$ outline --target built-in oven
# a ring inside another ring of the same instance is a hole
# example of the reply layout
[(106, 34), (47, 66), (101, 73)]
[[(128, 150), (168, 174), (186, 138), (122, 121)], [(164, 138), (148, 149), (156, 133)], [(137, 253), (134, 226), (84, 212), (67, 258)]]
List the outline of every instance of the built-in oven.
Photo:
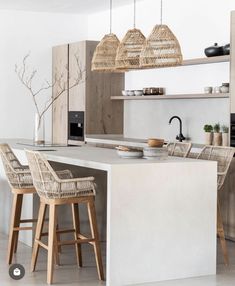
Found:
[(82, 111), (69, 111), (68, 114), (68, 140), (79, 141), (84, 141), (84, 112)]
[(231, 113), (230, 123), (231, 121), (230, 130), (230, 146), (235, 147), (235, 113)]

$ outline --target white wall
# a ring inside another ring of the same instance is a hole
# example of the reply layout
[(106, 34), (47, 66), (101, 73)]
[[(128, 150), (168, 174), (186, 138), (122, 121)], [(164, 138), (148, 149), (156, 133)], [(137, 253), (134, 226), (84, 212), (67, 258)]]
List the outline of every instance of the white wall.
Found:
[[(167, 124), (171, 115), (180, 115), (183, 120), (183, 132), (187, 135), (195, 142), (203, 142), (203, 136), (202, 128), (205, 123), (215, 123), (219, 121), (223, 124), (229, 124), (229, 99), (205, 100), (144, 101), (137, 102), (133, 101), (125, 102), (125, 135), (129, 137), (143, 138), (151, 136), (163, 137), (166, 139), (173, 139), (178, 131), (177, 122), (173, 123), (171, 127)], [(230, 11), (235, 9), (235, 2), (231, 0), (218, 1), (210, 0), (205, 1), (203, 0), (192, 1), (184, 0), (164, 0), (163, 22), (169, 25), (177, 37), (181, 45), (184, 58), (204, 57), (204, 48), (209, 46), (216, 42), (223, 45), (229, 43), (230, 31)], [(126, 89), (139, 89), (150, 86), (165, 86), (168, 94), (185, 93), (192, 93), (203, 92), (204, 86), (217, 86), (229, 81), (229, 63), (219, 64), (187, 67), (183, 67), (172, 69), (168, 69), (141, 71), (135, 71), (126, 73)], [(137, 3), (137, 28), (140, 28), (146, 36), (150, 33), (154, 25), (159, 23), (160, 19), (160, 0), (144, 0)], [(113, 21), (113, 31), (121, 40), (127, 30), (133, 27), (133, 5), (128, 5), (114, 10)], [(107, 10), (103, 12), (89, 15), (88, 20), (88, 37), (95, 40), (99, 40), (108, 31), (109, 19)]]
[[(0, 132), (0, 138), (24, 138), (33, 139), (34, 115), (35, 112), (32, 100), (28, 92), (25, 88), (19, 81), (14, 71), (14, 67), (17, 62), (20, 66), (23, 57), (31, 50), (31, 55), (28, 62), (32, 69), (37, 69), (38, 73), (35, 79), (35, 87), (39, 88), (45, 79), (51, 80), (52, 55), (51, 50), (52, 46), (86, 39), (87, 29), (87, 20), (86, 16), (81, 15), (42, 13), (11, 11), (2, 11), (0, 13), (0, 36), (1, 40), (0, 47)], [(46, 120), (46, 137), (50, 140), (51, 132), (51, 115), (49, 111)], [(43, 100), (40, 102), (45, 102), (46, 98), (51, 95), (50, 91), (38, 96)]]

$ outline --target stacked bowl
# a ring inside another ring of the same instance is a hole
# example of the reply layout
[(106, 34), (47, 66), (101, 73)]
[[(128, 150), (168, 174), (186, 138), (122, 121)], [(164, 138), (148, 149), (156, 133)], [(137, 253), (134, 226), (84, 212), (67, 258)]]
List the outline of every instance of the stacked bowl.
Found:
[(143, 151), (144, 158), (152, 160), (157, 159), (166, 159), (168, 156), (168, 152), (167, 148), (163, 147), (164, 141), (163, 139), (154, 139), (150, 138), (152, 139), (148, 139), (148, 147), (145, 147)]

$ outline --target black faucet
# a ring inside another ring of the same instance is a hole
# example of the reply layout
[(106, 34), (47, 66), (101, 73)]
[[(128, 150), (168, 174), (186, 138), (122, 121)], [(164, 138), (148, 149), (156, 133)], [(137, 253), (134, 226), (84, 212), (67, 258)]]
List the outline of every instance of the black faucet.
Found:
[(181, 118), (177, 116), (174, 116), (170, 118), (169, 123), (170, 125), (173, 119), (178, 119), (179, 121), (180, 126), (179, 135), (176, 136), (176, 141), (177, 139), (180, 143), (181, 142), (186, 139), (182, 133), (182, 122)]

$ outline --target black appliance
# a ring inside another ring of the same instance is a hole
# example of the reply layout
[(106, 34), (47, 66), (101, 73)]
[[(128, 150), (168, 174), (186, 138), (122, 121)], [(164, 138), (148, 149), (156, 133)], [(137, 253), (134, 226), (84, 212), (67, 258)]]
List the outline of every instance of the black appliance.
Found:
[(230, 122), (231, 122), (230, 125), (231, 123), (230, 130), (230, 146), (235, 147), (235, 113), (231, 113), (231, 117)]
[(68, 140), (83, 141), (84, 141), (84, 112), (82, 111), (69, 111), (68, 114)]

